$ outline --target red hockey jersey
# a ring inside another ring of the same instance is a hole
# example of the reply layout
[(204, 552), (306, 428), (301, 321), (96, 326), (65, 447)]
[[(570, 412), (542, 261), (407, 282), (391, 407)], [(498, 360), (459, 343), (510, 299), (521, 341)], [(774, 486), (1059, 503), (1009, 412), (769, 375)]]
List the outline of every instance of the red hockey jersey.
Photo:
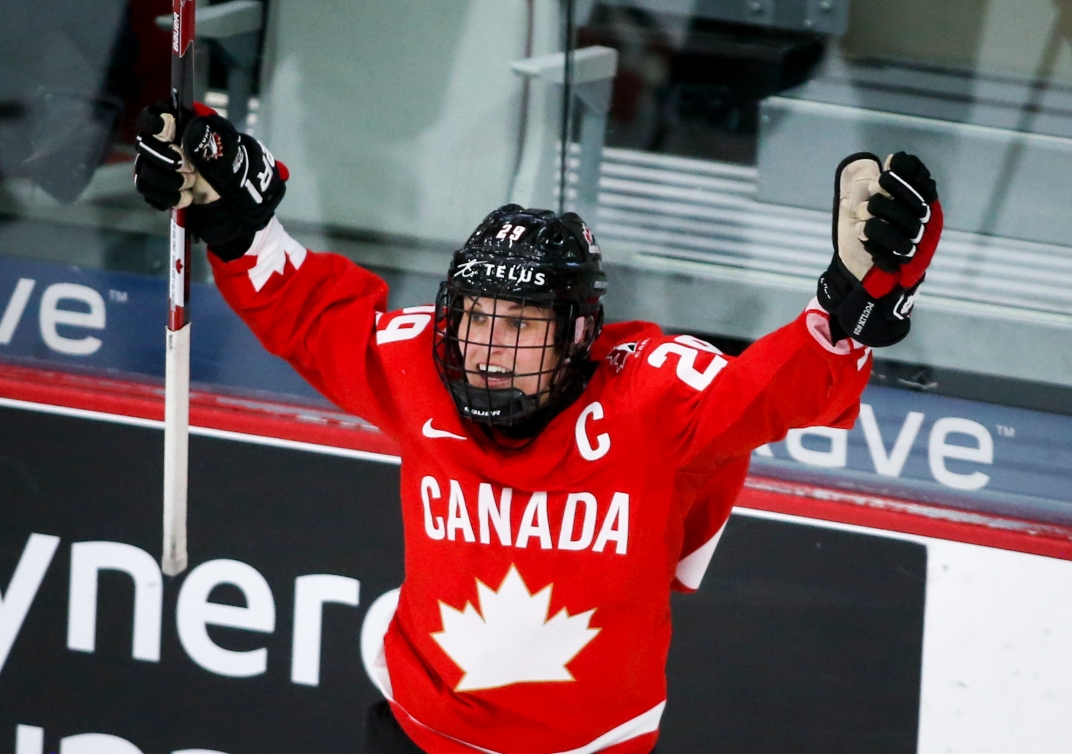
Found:
[(647, 753), (654, 746), (666, 698), (665, 663), (671, 634), (670, 590), (697, 588), (746, 474), (751, 450), (783, 437), (789, 428), (813, 425), (851, 426), (870, 370), (869, 350), (849, 340), (830, 345), (827, 316), (814, 302), (797, 320), (756, 342), (737, 359), (692, 336), (666, 336), (652, 323), (607, 325), (592, 351), (600, 362), (586, 390), (527, 447), (507, 452), (458, 413), (432, 362), (433, 306), (414, 307), (387, 314), (387, 284), (339, 255), (306, 252), (274, 219), (243, 258), (227, 263), (211, 259), (218, 289), (269, 351), (286, 359), (327, 398), (392, 435), (401, 446), (401, 500), (405, 537), (405, 582), (383, 616), (386, 670), (379, 682), (408, 735), (429, 753), (481, 751), (524, 754)]

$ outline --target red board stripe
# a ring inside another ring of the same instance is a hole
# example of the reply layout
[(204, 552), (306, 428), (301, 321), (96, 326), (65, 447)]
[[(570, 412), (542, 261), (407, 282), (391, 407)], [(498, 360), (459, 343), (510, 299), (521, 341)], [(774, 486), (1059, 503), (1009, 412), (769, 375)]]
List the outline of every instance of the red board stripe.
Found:
[(737, 501), (738, 506), (814, 519), (959, 542), (1068, 560), (1072, 560), (1072, 528), (970, 512), (906, 500), (869, 495), (751, 476)]
[[(865, 494), (750, 476), (737, 502), (738, 506), (782, 514), (1072, 560), (1072, 528), (958, 510), (907, 500)], [(337, 410), (242, 398), (197, 389), (191, 393), (191, 426), (395, 456), (400, 452), (396, 442), (366, 422)], [(163, 421), (163, 385), (0, 364), (0, 397), (122, 416)]]
[[(236, 397), (202, 390), (192, 390), (190, 400), (190, 422), (192, 426), (396, 456), (400, 452), (395, 441), (371, 425), (353, 416), (337, 410)], [(120, 380), (0, 364), (0, 397), (23, 401), (163, 422), (164, 412), (164, 389), (162, 384)]]

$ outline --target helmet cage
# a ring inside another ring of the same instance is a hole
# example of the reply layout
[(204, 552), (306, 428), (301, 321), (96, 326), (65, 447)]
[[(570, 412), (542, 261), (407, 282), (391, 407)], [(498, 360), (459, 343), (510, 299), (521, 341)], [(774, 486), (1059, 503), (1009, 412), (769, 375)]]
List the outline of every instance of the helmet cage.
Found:
[[(549, 420), (568, 399), (592, 344), (602, 324), (602, 309), (597, 302), (557, 301), (555, 293), (534, 293), (518, 296), (483, 290), (448, 279), (440, 287), (436, 304), (433, 356), (439, 375), (448, 388), (461, 415), (481, 424), (503, 428), (526, 423), (542, 414)], [(508, 387), (488, 387), (487, 365), (467, 369), (465, 356), (469, 348), (489, 348), (488, 337), (477, 339), (472, 334), (472, 318), (465, 320), (465, 314), (479, 298), (489, 300), (491, 304), (480, 314), (490, 320), (488, 333), (498, 334), (498, 348), (513, 349), (512, 369), (516, 368), (523, 351), (540, 350), (540, 359), (536, 368), (524, 372), (510, 371)], [(521, 343), (521, 329), (513, 324), (520, 317), (498, 313), (500, 300), (515, 303), (521, 308), (537, 307), (547, 312), (543, 317), (526, 314), (523, 318), (529, 325), (547, 322), (539, 343)], [(535, 377), (537, 390), (526, 392), (519, 387), (519, 381)], [(461, 326), (464, 319), (469, 327)]]
[[(559, 216), (550, 211), (507, 204), (490, 213), (462, 247), (455, 252), (446, 279), (438, 292), (433, 343), (433, 360), (461, 415), (487, 426), (497, 427), (516, 437), (531, 437), (576, 397), (587, 381), (587, 355), (602, 326), (603, 311), (600, 299), (608, 286), (599, 248), (588, 228), (574, 212)], [(509, 307), (512, 316), (504, 316), (502, 301), (543, 310), (544, 315), (518, 317), (514, 307)], [(472, 348), (489, 349), (485, 364), (466, 364), (466, 355)], [(541, 342), (533, 342), (534, 331), (528, 328), (523, 336), (518, 320), (543, 325)], [(481, 317), (478, 334), (471, 333), (475, 316), (465, 316), (479, 299), (484, 301), (477, 314)], [(503, 359), (503, 348), (510, 349), (513, 336), (513, 360)], [(538, 359), (530, 349), (539, 349)]]

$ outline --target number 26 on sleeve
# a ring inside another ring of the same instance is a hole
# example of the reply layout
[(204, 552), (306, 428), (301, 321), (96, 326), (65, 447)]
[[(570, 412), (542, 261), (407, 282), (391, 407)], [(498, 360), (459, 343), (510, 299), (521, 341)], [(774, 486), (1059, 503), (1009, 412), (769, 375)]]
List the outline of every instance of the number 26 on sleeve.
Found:
[[(679, 335), (671, 342), (661, 344), (649, 355), (648, 362), (652, 367), (661, 368), (671, 354), (677, 356), (676, 376), (686, 384), (698, 391), (706, 389), (718, 374), (728, 363), (715, 346), (689, 335)], [(696, 369), (696, 361), (701, 351), (716, 354), (703, 372)]]

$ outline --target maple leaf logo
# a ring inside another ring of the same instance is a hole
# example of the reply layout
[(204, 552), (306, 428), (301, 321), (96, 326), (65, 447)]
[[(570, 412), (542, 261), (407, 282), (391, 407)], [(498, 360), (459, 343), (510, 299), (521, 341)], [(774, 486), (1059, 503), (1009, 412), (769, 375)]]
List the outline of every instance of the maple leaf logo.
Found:
[(608, 354), (606, 358), (613, 368), (616, 374), (620, 373), (625, 367), (627, 358), (636, 352), (638, 343), (634, 342), (630, 342), (621, 344), (613, 348)]
[[(255, 291), (260, 292), (274, 273), (285, 274), (286, 263), (288, 259), (295, 270), (301, 267), (307, 255), (307, 249), (284, 232), (272, 233), (276, 230), (282, 231), (282, 227), (269, 225), (266, 237), (256, 253), (256, 263), (247, 273)], [(272, 223), (278, 222), (273, 218)]]
[(574, 681), (566, 666), (601, 630), (588, 627), (595, 608), (571, 617), (564, 608), (548, 621), (548, 616), (552, 587), (551, 583), (535, 594), (530, 593), (515, 565), (511, 566), (497, 592), (477, 580), (480, 613), (468, 601), (460, 611), (440, 601), (443, 630), (431, 636), (464, 673), (455, 691), (469, 691), (494, 688), (525, 682)]

